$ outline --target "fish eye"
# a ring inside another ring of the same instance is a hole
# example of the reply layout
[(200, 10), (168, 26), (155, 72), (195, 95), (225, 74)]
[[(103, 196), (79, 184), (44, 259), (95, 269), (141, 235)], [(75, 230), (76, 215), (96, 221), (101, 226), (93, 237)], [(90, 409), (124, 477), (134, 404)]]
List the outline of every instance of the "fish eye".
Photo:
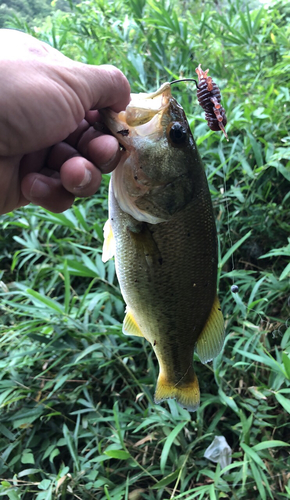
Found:
[(181, 144), (185, 142), (187, 137), (187, 132), (185, 127), (178, 122), (174, 122), (171, 127), (169, 134), (170, 140), (171, 138), (172, 143), (177, 144)]

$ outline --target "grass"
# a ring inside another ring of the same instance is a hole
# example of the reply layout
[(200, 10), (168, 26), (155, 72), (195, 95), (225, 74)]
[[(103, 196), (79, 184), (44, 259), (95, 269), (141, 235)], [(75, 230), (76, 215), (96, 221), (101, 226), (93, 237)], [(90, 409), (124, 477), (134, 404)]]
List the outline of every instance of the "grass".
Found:
[[(195, 364), (201, 387), (201, 407), (191, 415), (171, 401), (159, 407), (152, 402), (158, 367), (150, 346), (142, 339), (125, 337), (121, 332), (124, 307), (116, 279), (113, 262), (101, 262), (102, 228), (107, 215), (107, 175), (96, 197), (77, 201), (71, 209), (58, 215), (30, 206), (1, 217), (0, 396), (0, 497), (16, 500), (80, 500), (227, 499), (283, 500), (290, 497), (289, 419), (290, 407), (290, 329), (289, 244), (290, 116), (289, 109), (290, 31), (288, 2), (273, 2), (266, 8), (255, 2), (177, 2), (161, 0), (87, 0), (67, 12), (55, 11), (35, 28), (14, 17), (10, 25), (23, 29), (57, 47), (70, 57), (93, 64), (110, 62), (120, 67), (129, 78), (134, 92), (154, 90), (161, 83), (181, 76), (194, 76), (198, 63), (210, 68), (210, 74), (221, 88), (223, 105), (227, 111), (229, 143), (208, 128), (192, 85), (174, 86), (174, 93), (185, 110), (204, 161), (216, 215), (220, 250), (219, 285), (221, 302), (226, 321), (226, 340), (223, 352), (209, 365)], [(216, 435), (224, 435), (232, 450), (232, 463), (223, 469), (202, 456)], [(239, 293), (230, 292), (233, 282), (239, 286)]]

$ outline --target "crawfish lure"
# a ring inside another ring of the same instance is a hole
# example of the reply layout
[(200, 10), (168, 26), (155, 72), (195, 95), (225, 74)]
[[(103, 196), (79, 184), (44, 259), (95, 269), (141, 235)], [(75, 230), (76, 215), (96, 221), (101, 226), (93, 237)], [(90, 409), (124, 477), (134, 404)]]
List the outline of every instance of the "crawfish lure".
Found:
[(205, 117), (211, 130), (216, 131), (222, 130), (227, 140), (229, 139), (225, 130), (225, 126), (227, 122), (225, 111), (220, 102), (221, 100), (221, 96), (220, 91), (217, 85), (208, 74), (209, 69), (202, 71), (200, 63), (196, 70), (198, 77), (197, 96), (199, 103), (205, 112)]

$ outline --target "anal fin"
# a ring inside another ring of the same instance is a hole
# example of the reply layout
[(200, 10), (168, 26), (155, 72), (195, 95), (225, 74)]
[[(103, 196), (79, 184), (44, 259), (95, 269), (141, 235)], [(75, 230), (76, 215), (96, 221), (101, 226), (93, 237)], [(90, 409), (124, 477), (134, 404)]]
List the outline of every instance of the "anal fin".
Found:
[(196, 345), (196, 350), (199, 357), (202, 363), (206, 363), (211, 360), (219, 354), (223, 346), (224, 338), (224, 321), (218, 297), (216, 296), (209, 316), (205, 325), (201, 333), (198, 338)]
[(143, 337), (143, 335), (138, 324), (137, 323), (133, 315), (133, 313), (129, 310), (127, 310), (126, 315), (123, 322), (123, 326), (122, 330), (125, 335), (131, 335), (136, 336)]

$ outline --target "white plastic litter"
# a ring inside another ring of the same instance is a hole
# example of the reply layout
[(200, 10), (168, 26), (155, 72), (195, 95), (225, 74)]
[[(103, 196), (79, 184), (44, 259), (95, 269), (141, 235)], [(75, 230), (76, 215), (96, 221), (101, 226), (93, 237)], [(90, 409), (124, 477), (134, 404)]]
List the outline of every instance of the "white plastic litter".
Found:
[(232, 451), (226, 440), (224, 436), (216, 436), (212, 442), (209, 447), (205, 450), (204, 457), (210, 460), (215, 463), (219, 463), (222, 469), (228, 465), (232, 463)]

